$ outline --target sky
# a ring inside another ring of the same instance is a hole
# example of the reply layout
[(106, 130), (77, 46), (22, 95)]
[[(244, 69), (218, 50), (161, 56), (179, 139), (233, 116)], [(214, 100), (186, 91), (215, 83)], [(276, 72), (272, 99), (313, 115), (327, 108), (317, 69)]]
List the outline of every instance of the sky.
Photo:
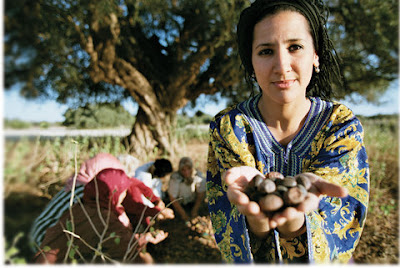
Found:
[[(15, 90), (3, 92), (3, 116), (8, 119), (19, 119), (24, 121), (35, 122), (45, 121), (50, 122), (62, 122), (64, 119), (63, 114), (68, 107), (64, 105), (61, 105), (53, 101), (29, 101), (19, 96), (19, 93)], [(356, 115), (371, 116), (379, 114), (390, 114), (399, 113), (399, 86), (397, 80), (382, 96), (379, 104), (371, 104), (365, 101), (360, 96), (354, 96), (354, 102), (350, 102), (349, 100), (343, 100), (340, 102), (351, 108)], [(189, 115), (193, 114), (198, 110), (211, 115), (214, 115), (226, 107), (227, 102), (223, 100), (219, 103), (207, 102), (207, 97), (203, 95), (200, 98), (199, 104), (192, 111), (186, 110)], [(121, 104), (133, 115), (137, 112), (137, 105), (130, 101), (126, 101)]]
[[(24, 121), (35, 122), (47, 121), (48, 122), (62, 122), (64, 119), (63, 114), (68, 108), (68, 106), (59, 104), (54, 101), (39, 101), (27, 100), (19, 96), (18, 90), (4, 91), (3, 116), (7, 119), (19, 119)], [(226, 101), (222, 101), (218, 104), (212, 103), (204, 103), (206, 98), (203, 94), (200, 98), (199, 105), (192, 111), (186, 111), (191, 116), (198, 110), (211, 115), (215, 114), (226, 107)], [(137, 105), (131, 101), (126, 101), (121, 103), (129, 113), (135, 115), (137, 111)]]

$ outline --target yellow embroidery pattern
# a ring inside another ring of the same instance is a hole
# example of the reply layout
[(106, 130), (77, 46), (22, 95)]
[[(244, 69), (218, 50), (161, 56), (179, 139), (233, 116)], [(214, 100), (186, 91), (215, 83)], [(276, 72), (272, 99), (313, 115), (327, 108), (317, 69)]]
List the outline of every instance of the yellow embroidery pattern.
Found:
[[(349, 109), (342, 105), (335, 104), (331, 116), (310, 145), (311, 150), (302, 162), (303, 172), (310, 171), (330, 182), (342, 185), (348, 189), (350, 197), (363, 205), (366, 211), (368, 204), (369, 193), (368, 166), (363, 162), (358, 162), (360, 158), (359, 151), (364, 150), (363, 137), (360, 123), (347, 124), (354, 116)], [(264, 172), (267, 164), (255, 157), (256, 147), (246, 140), (252, 133), (252, 128), (241, 113), (232, 113), (234, 117), (227, 113), (233, 108), (229, 108), (215, 117), (214, 123), (219, 125), (210, 131), (210, 143), (208, 169), (211, 179), (207, 184), (209, 204), (218, 208), (218, 200), (226, 194), (227, 186), (221, 178), (223, 172), (232, 167), (244, 165), (256, 167), (259, 171)], [(365, 216), (361, 217), (346, 203), (342, 203), (342, 199), (336, 198), (324, 198), (325, 206), (319, 210), (308, 214), (307, 217), (311, 231), (312, 254), (316, 263), (341, 262), (348, 261), (358, 242), (363, 227)], [(238, 257), (243, 260), (247, 250), (246, 237), (242, 230), (238, 230), (239, 221), (243, 219), (235, 206), (231, 206), (230, 212), (218, 210), (210, 213), (215, 233), (222, 237), (218, 245), (224, 258), (228, 262), (233, 262)], [(281, 251), (287, 261), (300, 257), (307, 253), (308, 249), (306, 242), (298, 239), (287, 240), (280, 238)], [(267, 249), (267, 260), (275, 259), (276, 249), (271, 244)], [(350, 239), (354, 245), (347, 244), (344, 249), (334, 243)], [(215, 181), (211, 180), (215, 177)]]
[(209, 204), (211, 204), (211, 205), (216, 203), (217, 198), (223, 196), (223, 194), (221, 191), (221, 186), (218, 185), (210, 181), (209, 181), (206, 183), (207, 187), (207, 196)]

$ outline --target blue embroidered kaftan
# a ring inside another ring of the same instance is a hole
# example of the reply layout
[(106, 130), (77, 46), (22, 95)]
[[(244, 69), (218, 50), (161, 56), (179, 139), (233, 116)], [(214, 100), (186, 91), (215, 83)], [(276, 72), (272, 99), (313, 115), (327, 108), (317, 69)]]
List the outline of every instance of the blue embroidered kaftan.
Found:
[[(216, 241), (226, 262), (247, 263), (255, 261), (265, 263), (282, 261), (286, 263), (297, 262), (314, 262), (319, 263), (336, 262), (347, 263), (359, 241), (366, 217), (369, 195), (369, 170), (366, 152), (363, 140), (363, 129), (361, 123), (347, 107), (335, 102), (327, 102), (320, 99), (311, 97), (311, 107), (303, 128), (287, 146), (283, 146), (274, 139), (263, 121), (257, 106), (261, 93), (253, 98), (220, 112), (210, 124), (210, 139), (207, 178), (207, 193), (210, 214)], [(311, 172), (320, 176), (330, 182), (345, 186), (350, 194), (344, 198), (336, 198), (324, 197), (320, 202), (318, 210), (306, 214), (306, 222), (307, 232), (299, 237), (288, 239), (280, 238), (277, 230), (272, 231), (266, 239), (258, 239), (247, 230), (245, 218), (227, 198), (227, 186), (221, 179), (221, 174), (229, 168), (244, 165), (254, 167), (264, 174), (273, 171), (279, 172), (286, 176), (292, 176), (305, 172)]]

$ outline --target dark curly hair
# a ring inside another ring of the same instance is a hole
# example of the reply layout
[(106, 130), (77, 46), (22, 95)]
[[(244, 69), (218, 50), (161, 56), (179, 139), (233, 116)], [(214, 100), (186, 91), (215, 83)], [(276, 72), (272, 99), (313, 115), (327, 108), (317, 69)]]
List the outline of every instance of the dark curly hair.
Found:
[(154, 164), (154, 165), (155, 168), (153, 176), (161, 178), (168, 174), (172, 172), (172, 166), (171, 162), (167, 159), (157, 159)]
[(323, 99), (328, 100), (333, 96), (333, 85), (336, 83), (342, 85), (342, 77), (340, 73), (339, 62), (339, 58), (327, 33), (326, 24), (329, 13), (321, 0), (257, 0), (250, 6), (242, 11), (237, 28), (237, 39), (240, 57), (244, 68), (246, 81), (253, 86), (252, 76), (254, 71), (251, 59), (254, 26), (264, 18), (269, 15), (275, 14), (280, 11), (289, 10), (298, 12), (304, 16), (308, 21), (316, 52), (319, 58), (320, 70), (318, 74), (314, 71), (310, 82), (307, 88), (307, 96), (319, 97)]

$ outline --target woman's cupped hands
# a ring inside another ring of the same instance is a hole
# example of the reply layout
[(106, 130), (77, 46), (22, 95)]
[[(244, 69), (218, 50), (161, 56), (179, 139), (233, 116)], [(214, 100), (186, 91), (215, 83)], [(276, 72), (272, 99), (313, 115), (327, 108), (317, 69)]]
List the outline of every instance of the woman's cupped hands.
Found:
[(227, 195), (230, 202), (236, 205), (239, 212), (246, 216), (246, 220), (249, 225), (252, 232), (260, 237), (264, 237), (273, 229), (278, 229), (282, 237), (294, 237), (302, 234), (305, 230), (305, 213), (318, 209), (320, 199), (322, 196), (339, 197), (346, 197), (348, 193), (347, 188), (328, 182), (319, 176), (312, 173), (301, 173), (311, 181), (311, 186), (303, 202), (300, 203), (295, 206), (289, 206), (272, 213), (264, 213), (257, 202), (251, 200), (245, 192), (251, 180), (257, 175), (267, 178), (283, 178), (283, 174), (276, 172), (271, 172), (264, 175), (260, 173), (257, 169), (247, 166), (241, 166), (232, 168), (226, 171), (223, 176), (224, 181), (228, 186)]

